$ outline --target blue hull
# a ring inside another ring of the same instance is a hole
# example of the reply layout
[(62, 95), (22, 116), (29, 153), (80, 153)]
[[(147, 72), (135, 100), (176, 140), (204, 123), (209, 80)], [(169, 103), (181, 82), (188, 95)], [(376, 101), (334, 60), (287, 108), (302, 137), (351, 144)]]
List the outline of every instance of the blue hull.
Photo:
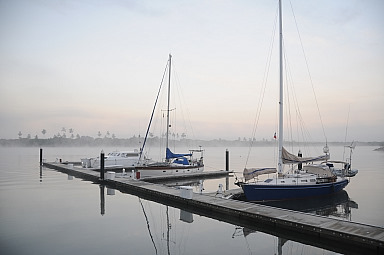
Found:
[(247, 200), (250, 201), (271, 201), (282, 200), (297, 199), (320, 196), (335, 193), (342, 190), (345, 186), (346, 187), (349, 181), (346, 179), (340, 181), (331, 183), (316, 184), (312, 185), (274, 185), (252, 184), (243, 184), (242, 187)]

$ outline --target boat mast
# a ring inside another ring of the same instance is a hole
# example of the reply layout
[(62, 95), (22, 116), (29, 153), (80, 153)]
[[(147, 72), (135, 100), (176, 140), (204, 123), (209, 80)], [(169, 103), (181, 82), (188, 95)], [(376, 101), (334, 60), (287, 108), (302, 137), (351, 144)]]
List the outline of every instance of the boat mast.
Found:
[(283, 171), (282, 153), (283, 143), (283, 69), (282, 48), (282, 15), (281, 0), (279, 0), (279, 41), (280, 61), (280, 86), (279, 107), (279, 134), (278, 145), (279, 149), (278, 166), (278, 172), (280, 175)]
[[(170, 53), (169, 56), (169, 66), (168, 89), (168, 96), (167, 113), (167, 120), (166, 137), (166, 149), (168, 149), (169, 130), (169, 121), (170, 103), (170, 94), (171, 76), (171, 59), (172, 57)], [(167, 162), (170, 160), (166, 159)]]

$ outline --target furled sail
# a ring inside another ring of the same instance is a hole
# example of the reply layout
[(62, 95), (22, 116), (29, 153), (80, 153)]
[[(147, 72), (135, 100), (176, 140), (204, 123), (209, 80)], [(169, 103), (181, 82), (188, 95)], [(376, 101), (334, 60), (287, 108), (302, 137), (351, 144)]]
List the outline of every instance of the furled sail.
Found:
[(245, 181), (247, 181), (256, 177), (260, 175), (274, 173), (277, 171), (276, 168), (248, 168), (250, 169), (245, 168), (243, 172), (243, 174)]
[(283, 147), (282, 150), (282, 158), (283, 164), (292, 164), (307, 163), (311, 162), (328, 160), (329, 159), (329, 155), (328, 154), (315, 157), (308, 157), (302, 158), (304, 157), (299, 157), (290, 153)]

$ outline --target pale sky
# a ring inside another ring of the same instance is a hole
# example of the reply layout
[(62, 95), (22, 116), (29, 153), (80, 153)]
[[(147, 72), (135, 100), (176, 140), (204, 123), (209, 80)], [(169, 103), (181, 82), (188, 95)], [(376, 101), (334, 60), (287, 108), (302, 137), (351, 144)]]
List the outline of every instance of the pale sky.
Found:
[[(137, 134), (144, 135), (169, 53), (173, 56), (178, 82), (182, 93), (188, 120), (193, 128), (193, 134), (187, 134), (189, 138), (203, 139), (251, 137), (271, 41), (278, 0), (196, 0), (192, 1), (92, 0), (0, 0), (0, 138), (17, 138), (19, 130), (25, 135), (42, 137), (42, 128), (47, 130), (46, 137), (51, 137), (61, 131), (61, 127), (74, 128), (75, 134), (97, 136), (97, 131), (114, 133), (118, 138), (127, 138)], [(384, 141), (384, 2), (379, 0), (325, 0), (321, 1), (291, 0), (304, 48), (326, 135), (329, 141), (343, 141), (347, 126), (348, 140), (367, 141)], [(292, 13), (290, 1), (283, 1), (284, 41), (290, 71), (305, 124), (314, 140), (323, 140), (323, 135), (311, 85)], [(276, 38), (274, 44), (268, 82), (256, 137), (270, 139), (277, 130), (278, 63)]]

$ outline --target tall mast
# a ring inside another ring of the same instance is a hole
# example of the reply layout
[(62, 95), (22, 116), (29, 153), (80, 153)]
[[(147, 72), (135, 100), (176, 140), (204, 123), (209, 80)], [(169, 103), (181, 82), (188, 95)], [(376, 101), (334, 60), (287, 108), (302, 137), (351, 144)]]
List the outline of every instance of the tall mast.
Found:
[(279, 134), (278, 144), (279, 150), (278, 169), (278, 173), (282, 173), (283, 169), (282, 155), (283, 141), (283, 68), (282, 47), (282, 15), (281, 0), (279, 0), (279, 41), (280, 61), (280, 86), (279, 107)]
[[(168, 96), (167, 113), (167, 120), (166, 137), (166, 148), (168, 148), (169, 129), (169, 120), (170, 102), (170, 94), (171, 76), (171, 59), (172, 57), (170, 53), (169, 56), (169, 69), (168, 86)], [(167, 160), (168, 162), (168, 159)]]

